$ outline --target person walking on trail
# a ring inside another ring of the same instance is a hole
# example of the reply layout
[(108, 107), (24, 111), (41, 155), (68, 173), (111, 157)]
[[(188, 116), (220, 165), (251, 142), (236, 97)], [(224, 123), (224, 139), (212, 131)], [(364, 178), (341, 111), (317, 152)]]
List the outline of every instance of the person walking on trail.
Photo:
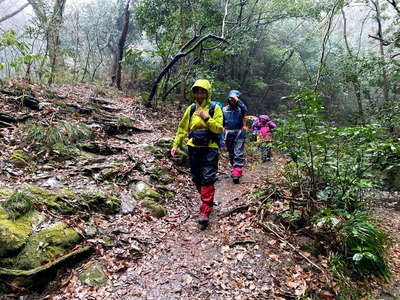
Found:
[(219, 156), (218, 139), (217, 134), (223, 131), (223, 117), (221, 108), (213, 102), (211, 102), (211, 85), (208, 80), (200, 79), (195, 82), (191, 89), (195, 102), (187, 108), (180, 122), (171, 150), (171, 154), (174, 158), (178, 149), (185, 137), (189, 138), (187, 144), (192, 179), (200, 195), (201, 202), (198, 222), (201, 230), (205, 230), (209, 222), (209, 216), (212, 210), (214, 200), (215, 190), (214, 184), (217, 179), (218, 160)]
[(245, 152), (244, 148), (245, 144), (245, 136), (246, 136), (244, 124), (244, 117), (248, 110), (246, 104), (239, 98), (241, 94), (238, 90), (231, 90), (228, 94), (228, 104), (223, 109), (225, 142), (229, 155), (230, 163), (232, 167), (232, 174), (231, 174), (234, 183), (238, 184), (243, 174), (243, 168), (245, 161)]
[(271, 159), (271, 147), (270, 145), (273, 139), (272, 132), (273, 129), (276, 128), (276, 124), (272, 121), (270, 119), (268, 115), (260, 115), (257, 120), (254, 121), (252, 125), (252, 131), (257, 137), (257, 143), (259, 147), (262, 162), (264, 162)]

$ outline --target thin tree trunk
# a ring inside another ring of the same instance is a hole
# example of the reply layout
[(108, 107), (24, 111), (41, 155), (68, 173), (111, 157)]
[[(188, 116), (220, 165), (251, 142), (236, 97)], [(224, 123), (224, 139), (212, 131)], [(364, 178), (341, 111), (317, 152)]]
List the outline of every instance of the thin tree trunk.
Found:
[[(379, 46), (380, 54), (384, 62), (386, 61), (385, 59), (384, 42), (383, 35), (383, 31), (381, 19), (381, 10), (379, 0), (371, 0), (371, 1), (375, 7), (376, 13), (376, 19), (378, 27), (377, 34), (380, 40), (379, 41)], [(383, 85), (383, 94), (385, 103), (387, 103), (389, 98), (389, 85), (387, 72), (386, 65), (384, 65), (382, 69)]]
[(54, 5), (53, 14), (50, 21), (47, 25), (47, 40), (51, 69), (51, 73), (49, 79), (49, 86), (54, 82), (55, 74), (59, 72), (63, 61), (62, 56), (60, 49), (60, 38), (59, 34), (63, 19), (63, 14), (65, 6), (66, 0), (56, 0)]
[(320, 82), (323, 66), (324, 66), (325, 58), (326, 44), (329, 38), (333, 19), (336, 8), (340, 0), (339, 0), (334, 3), (334, 4), (329, 14), (328, 26), (325, 34), (323, 39), (322, 48), (319, 66), (318, 71), (315, 82), (314, 90), (317, 91)]
[[(365, 126), (365, 117), (362, 100), (361, 93), (361, 84), (357, 74), (353, 71), (353, 67), (347, 71), (350, 72), (350, 80), (355, 92), (359, 114), (359, 116), (361, 120), (362, 125)], [(344, 39), (349, 58), (350, 58), (352, 65), (354, 61), (354, 57), (351, 49), (348, 42), (347, 33), (347, 21), (343, 7), (341, 10), (343, 18), (343, 31)]]

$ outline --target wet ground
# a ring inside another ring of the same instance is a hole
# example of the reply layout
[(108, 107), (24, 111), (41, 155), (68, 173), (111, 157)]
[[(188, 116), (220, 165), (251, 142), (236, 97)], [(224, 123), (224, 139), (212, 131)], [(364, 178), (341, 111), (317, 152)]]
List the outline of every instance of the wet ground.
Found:
[[(79, 270), (74, 271), (64, 282), (64, 286), (45, 295), (41, 294), (41, 299), (195, 299), (290, 299), (304, 292), (307, 285), (305, 279), (309, 271), (303, 264), (302, 258), (293, 254), (289, 246), (271, 234), (264, 231), (256, 225), (256, 212), (257, 206), (250, 194), (259, 182), (260, 174), (266, 175), (274, 172), (276, 162), (268, 162), (251, 170), (247, 170), (240, 184), (234, 184), (228, 174), (222, 174), (216, 185), (216, 205), (212, 214), (209, 227), (204, 231), (200, 231), (196, 222), (199, 200), (196, 194), (189, 201), (175, 202), (168, 208), (168, 216), (162, 219), (148, 219), (140, 214), (124, 216), (114, 220), (114, 227), (127, 226), (131, 237), (121, 236), (121, 242), (130, 243), (139, 241), (144, 250), (141, 259), (131, 260), (106, 253), (94, 258), (84, 265), (89, 265), (95, 260), (102, 263), (109, 277), (107, 285), (102, 287), (89, 287), (76, 280)], [(110, 252), (116, 252), (115, 246)]]

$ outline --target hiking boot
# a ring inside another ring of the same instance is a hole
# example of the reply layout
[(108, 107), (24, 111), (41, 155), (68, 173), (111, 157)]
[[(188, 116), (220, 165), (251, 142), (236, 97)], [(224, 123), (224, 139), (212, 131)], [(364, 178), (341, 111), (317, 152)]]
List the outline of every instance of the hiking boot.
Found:
[(234, 176), (233, 179), (233, 183), (238, 184), (240, 183), (240, 177)]
[(199, 229), (201, 230), (205, 230), (208, 226), (208, 217), (206, 216), (200, 216), (198, 221), (199, 225)]

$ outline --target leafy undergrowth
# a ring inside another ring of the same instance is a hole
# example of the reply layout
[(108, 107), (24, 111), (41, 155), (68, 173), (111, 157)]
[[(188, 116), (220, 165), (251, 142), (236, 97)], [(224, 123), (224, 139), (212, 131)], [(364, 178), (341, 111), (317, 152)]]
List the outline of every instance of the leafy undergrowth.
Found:
[[(26, 291), (16, 286), (10, 298), (28, 294), (25, 299), (269, 299), (340, 299), (342, 287), (340, 279), (332, 273), (328, 253), (315, 251), (306, 235), (282, 224), (272, 217), (287, 209), (289, 193), (283, 189), (274, 191), (284, 197), (272, 201), (266, 187), (279, 186), (282, 179), (280, 169), (285, 162), (284, 158), (276, 154), (273, 161), (261, 164), (255, 156), (250, 156), (241, 185), (231, 183), (226, 152), (221, 155), (216, 201), (209, 230), (200, 232), (196, 223), (199, 200), (191, 182), (187, 167), (171, 161), (167, 152), (155, 146), (164, 138), (173, 135), (181, 114), (160, 106), (157, 110), (145, 109), (138, 99), (132, 99), (110, 89), (100, 95), (93, 92), (95, 88), (89, 85), (59, 86), (47, 91), (40, 86), (29, 86), (39, 101), (46, 103), (41, 110), (34, 111), (17, 104), (13, 98), (0, 94), (4, 109), (20, 120), (16, 125), (4, 129), (1, 134), (0, 183), (8, 188), (18, 190), (21, 185), (33, 184), (49, 188), (64, 187), (95, 190), (107, 188), (130, 204), (130, 208), (113, 215), (92, 214), (84, 217), (74, 214), (62, 216), (63, 222), (75, 228), (95, 250), (95, 254), (78, 266), (71, 266), (43, 291)], [(129, 196), (132, 185), (141, 181), (151, 184), (164, 198), (167, 215), (162, 218), (154, 217), (146, 207)], [(96, 276), (105, 275), (94, 284), (79, 280), (83, 272), (94, 265), (98, 271)], [(82, 135), (82, 141), (76, 138), (81, 132), (67, 127), (75, 124), (90, 129), (91, 133)], [(47, 128), (53, 130), (55, 138), (49, 141), (40, 137)], [(11, 158), (16, 151), (20, 151), (26, 156), (17, 164)], [(351, 288), (361, 291), (365, 290), (363, 282), (351, 282)], [(29, 132), (21, 129), (27, 125), (36, 130), (29, 139)], [(370, 280), (370, 285), (380, 291), (379, 284)], [(160, 168), (167, 171), (167, 176), (161, 175)], [(44, 208), (44, 213), (52, 214)]]

